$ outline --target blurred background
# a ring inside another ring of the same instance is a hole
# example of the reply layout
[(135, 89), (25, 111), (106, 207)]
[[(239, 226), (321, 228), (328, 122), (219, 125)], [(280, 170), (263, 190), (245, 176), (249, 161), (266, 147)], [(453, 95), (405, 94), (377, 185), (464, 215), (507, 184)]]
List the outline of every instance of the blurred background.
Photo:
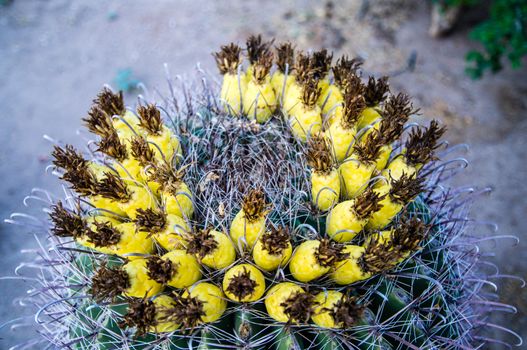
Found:
[[(460, 0), (443, 0), (454, 5), (438, 12), (430, 0), (401, 0), (277, 1), (233, 0), (226, 2), (203, 0), (153, 1), (125, 0), (0, 0), (0, 218), (7, 218), (11, 212), (24, 210), (22, 200), (34, 186), (59, 191), (57, 180), (43, 172), (49, 163), (50, 144), (41, 135), (46, 134), (69, 143), (81, 144), (75, 133), (93, 98), (105, 82), (127, 91), (128, 102), (133, 105), (136, 83), (140, 81), (150, 88), (166, 92), (163, 63), (167, 63), (172, 74), (181, 74), (192, 78), (197, 62), (216, 77), (216, 70), (211, 53), (232, 40), (242, 45), (249, 34), (258, 33), (281, 40), (293, 40), (300, 49), (331, 48), (337, 56), (344, 54), (366, 58), (365, 71), (372, 74), (392, 74), (391, 91), (403, 91), (411, 94), (422, 113), (418, 118), (423, 121), (438, 117), (449, 129), (447, 137), (452, 144), (467, 143), (471, 149), (464, 155), (471, 164), (453, 183), (457, 185), (494, 188), (491, 195), (480, 199), (472, 211), (475, 219), (497, 222), (500, 233), (518, 235), (522, 241), (516, 246), (512, 239), (495, 243), (493, 260), (498, 262), (503, 273), (527, 278), (527, 160), (527, 74), (525, 59), (522, 68), (512, 70), (511, 65), (522, 64), (521, 54), (510, 55), (512, 62), (502, 58), (503, 69), (494, 75), (490, 71), (499, 67), (475, 53), (469, 55), (472, 63), (466, 61), (465, 56), (471, 50), (483, 51), (481, 43), (470, 38), (487, 40), (490, 35), (480, 28), (491, 14), (500, 19), (507, 14), (493, 12), (489, 2), (468, 1), (477, 5), (459, 7)], [(36, 246), (31, 234), (27, 230), (1, 223), (0, 228), (0, 275), (11, 275), (19, 263), (30, 258), (19, 251)], [(527, 328), (527, 292), (518, 282), (505, 280), (498, 283), (502, 302), (515, 304), (518, 308), (517, 315), (493, 316), (492, 322), (500, 322), (520, 333)], [(26, 292), (28, 285), (20, 281), (0, 280), (0, 324), (10, 319), (27, 315), (27, 311), (11, 301)], [(15, 330), (1, 329), (0, 349), (6, 349), (35, 330)], [(474, 235), (487, 235), (490, 231), (483, 226), (475, 226)], [(500, 41), (488, 49), (498, 54), (505, 43)], [(526, 37), (525, 18), (519, 19), (520, 31)], [(526, 41), (520, 44), (520, 53), (527, 51)], [(503, 3), (525, 3), (525, 1), (497, 1)]]

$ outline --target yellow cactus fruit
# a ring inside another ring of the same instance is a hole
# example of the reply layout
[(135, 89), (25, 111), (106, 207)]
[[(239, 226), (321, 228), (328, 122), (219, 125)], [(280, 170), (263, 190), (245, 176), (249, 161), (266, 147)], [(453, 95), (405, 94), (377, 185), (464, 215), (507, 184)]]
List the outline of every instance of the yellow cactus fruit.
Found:
[(315, 80), (311, 79), (303, 84), (302, 91), (301, 103), (290, 112), (289, 117), (289, 121), (293, 135), (303, 142), (306, 142), (309, 136), (316, 135), (322, 130), (322, 117), (320, 108), (317, 104), (317, 101), (320, 91)]
[(334, 166), (334, 160), (326, 140), (322, 137), (314, 137), (309, 140), (307, 154), (307, 159), (308, 163), (311, 168), (311, 190), (312, 202), (320, 211), (326, 211), (333, 207), (338, 202), (340, 195), (340, 180), (338, 172)]
[(368, 186), (374, 171), (376, 170), (376, 162), (379, 157), (379, 153), (382, 146), (382, 139), (378, 133), (372, 133), (364, 143), (356, 143), (353, 148), (353, 153), (340, 165), (339, 170), (343, 184), (343, 191), (346, 197), (350, 199), (359, 196)]
[(235, 262), (236, 256), (235, 248), (230, 238), (222, 232), (208, 228), (197, 232), (197, 233), (188, 235), (188, 241), (186, 249), (188, 253), (197, 256), (198, 260), (204, 265), (214, 269), (222, 269), (227, 267)]
[[(318, 99), (317, 103), (321, 108), (322, 114), (327, 115), (333, 112), (337, 107), (342, 106), (344, 99), (342, 94), (339, 88), (335, 84), (330, 84), (327, 88), (323, 89), (321, 94)], [(320, 83), (318, 87), (321, 87)]]
[(253, 302), (259, 300), (263, 295), (265, 291), (265, 279), (261, 271), (249, 264), (240, 264), (231, 268), (225, 273), (222, 284), (224, 293), (230, 300), (238, 302)]
[(277, 107), (277, 100), (270, 78), (270, 71), (273, 61), (273, 53), (268, 50), (263, 50), (253, 66), (253, 71), (252, 78), (247, 81), (247, 87), (243, 99), (244, 112), (249, 119), (254, 119), (260, 123), (264, 123), (270, 119)]
[(370, 189), (355, 199), (342, 202), (335, 206), (329, 213), (326, 224), (326, 232), (330, 238), (338, 242), (347, 242), (353, 239), (366, 225), (372, 214), (380, 209), (380, 201), (385, 197)]
[(359, 119), (358, 124), (358, 129), (361, 129), (368, 125), (372, 124), (377, 119), (381, 118), (378, 107), (386, 98), (389, 91), (388, 77), (382, 77), (376, 80), (374, 77), (370, 76), (367, 84), (364, 88), (363, 92), (366, 102), (366, 108), (362, 112)]
[(222, 46), (220, 51), (214, 54), (217, 66), (220, 72), (223, 76), (222, 86), (221, 87), (220, 98), (225, 111), (229, 114), (234, 115), (241, 115), (243, 96), (247, 87), (247, 80), (245, 74), (238, 74), (238, 70), (241, 64), (241, 48), (237, 45), (232, 43), (228, 45)]
[(163, 124), (160, 111), (154, 104), (149, 104), (145, 106), (139, 106), (137, 110), (139, 118), (139, 126), (144, 133), (147, 142), (153, 146), (151, 148), (154, 154), (155, 159), (159, 162), (172, 163), (172, 159), (175, 157), (177, 161), (179, 155), (181, 154), (181, 150), (179, 141), (172, 131)]
[(159, 295), (152, 300), (147, 298), (133, 298), (128, 301), (128, 311), (123, 320), (123, 325), (136, 328), (136, 335), (139, 336), (149, 333), (168, 333), (174, 331), (179, 328), (179, 324), (167, 320), (167, 313), (175, 307), (175, 302), (170, 296), (164, 295)]
[(276, 46), (277, 58), (276, 62), (277, 66), (277, 70), (272, 75), (271, 80), (271, 84), (275, 92), (278, 102), (282, 104), (283, 96), (287, 95), (288, 88), (295, 80), (294, 73), (293, 75), (294, 67), (295, 51), (293, 46), (289, 41)]
[(148, 259), (136, 259), (131, 261), (130, 261), (123, 266), (123, 269), (129, 277), (130, 283), (130, 287), (124, 291), (124, 296), (137, 297), (147, 297), (154, 296), (162, 290), (162, 285), (151, 278), (147, 266)]
[[(379, 210), (372, 213), (370, 218), (366, 227), (372, 230), (378, 230), (386, 227), (403, 208), (408, 203), (424, 190), (423, 183), (424, 178), (413, 178), (409, 177), (404, 173), (399, 179), (386, 182), (381, 182), (374, 187), (374, 191), (380, 195), (386, 196), (379, 202), (381, 206)], [(383, 172), (385, 175), (387, 172)]]
[(289, 268), (291, 273), (295, 279), (301, 282), (308, 282), (321, 277), (330, 271), (331, 267), (337, 262), (345, 258), (347, 256), (342, 254), (342, 250), (340, 246), (326, 239), (321, 240), (308, 240), (301, 243), (295, 250), (289, 264)]
[(190, 228), (185, 220), (175, 215), (168, 215), (160, 211), (150, 209), (144, 210), (140, 209), (136, 218), (135, 223), (139, 229), (150, 233), (155, 241), (163, 248), (169, 251), (183, 248), (186, 244), (185, 239), (190, 231)]
[(364, 100), (362, 96), (354, 96), (350, 94), (346, 94), (342, 115), (339, 120), (331, 124), (325, 133), (326, 137), (330, 140), (335, 158), (340, 162), (350, 156), (353, 150), (353, 145), (355, 141), (357, 119), (360, 112), (364, 107)]
[(152, 240), (147, 232), (139, 231), (136, 232), (136, 226), (132, 223), (114, 223), (103, 217), (93, 218), (90, 223), (90, 229), (86, 231), (86, 235), (77, 241), (87, 247), (97, 250), (106, 254), (114, 254), (124, 257), (130, 254), (151, 254), (154, 250), (154, 245)]
[(159, 283), (180, 289), (182, 288), (189, 287), (200, 279), (202, 275), (200, 270), (200, 266), (195, 257), (184, 250), (174, 250), (160, 257), (155, 256), (149, 257), (147, 265), (150, 277)]
[(365, 252), (365, 248), (360, 246), (350, 245), (346, 245), (343, 250), (343, 253), (348, 254), (348, 257), (336, 263), (332, 272), (331, 273), (331, 279), (338, 284), (345, 285), (369, 278), (371, 274), (363, 270), (359, 262), (360, 259)]
[(268, 211), (268, 207), (265, 201), (265, 195), (261, 189), (253, 189), (244, 197), (241, 210), (236, 215), (231, 223), (230, 234), (233, 241), (237, 246), (245, 246), (249, 248), (252, 248), (258, 239), (265, 231), (265, 222)]
[(156, 207), (156, 202), (155, 198), (148, 188), (146, 188), (143, 186), (129, 186), (128, 190), (131, 194), (128, 200), (124, 202), (119, 203), (120, 208), (127, 214), (127, 216), (133, 220), (136, 218), (138, 209), (144, 210), (151, 209)]
[(211, 283), (201, 282), (190, 287), (183, 293), (183, 297), (191, 297), (202, 303), (202, 309), (203, 313), (200, 320), (204, 323), (211, 323), (217, 321), (224, 313), (227, 306), (227, 302), (223, 293), (219, 287)]
[(436, 149), (440, 146), (439, 140), (447, 129), (444, 127), (440, 127), (436, 120), (432, 120), (427, 128), (423, 129), (417, 127), (412, 130), (406, 142), (404, 150), (402, 154), (394, 158), (387, 166), (390, 178), (399, 179), (403, 174), (412, 177), (419, 172), (424, 165), (436, 159), (435, 154)]
[(336, 328), (347, 329), (356, 325), (362, 319), (365, 308), (357, 303), (357, 298), (347, 296), (337, 291), (328, 290), (317, 294), (314, 300), (316, 305), (314, 314), (312, 317), (313, 322), (317, 325), (324, 328)]
[(273, 228), (261, 236), (256, 243), (252, 252), (253, 259), (256, 265), (262, 269), (268, 271), (272, 271), (287, 264), (292, 254), (292, 246), (290, 240), (290, 236), (287, 228), (282, 227), (277, 229)]
[(268, 315), (278, 322), (301, 323), (307, 323), (314, 311), (314, 299), (312, 295), (306, 292), (299, 285), (289, 282), (284, 282), (274, 285), (267, 293), (265, 299), (265, 304)]
[(182, 181), (174, 183), (171, 183), (163, 189), (160, 193), (167, 213), (179, 216), (183, 218), (191, 218), (194, 212), (193, 196), (190, 190), (185, 182)]

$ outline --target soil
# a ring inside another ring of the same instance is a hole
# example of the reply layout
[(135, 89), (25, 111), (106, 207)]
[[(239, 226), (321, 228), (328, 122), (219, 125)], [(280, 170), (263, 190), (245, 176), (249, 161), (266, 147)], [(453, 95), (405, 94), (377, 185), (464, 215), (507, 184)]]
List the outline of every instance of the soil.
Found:
[[(216, 74), (211, 52), (231, 41), (242, 43), (248, 34), (257, 33), (296, 41), (301, 49), (332, 48), (336, 54), (359, 55), (366, 59), (365, 69), (368, 73), (396, 75), (391, 79), (392, 90), (413, 94), (417, 106), (421, 108), (420, 121), (438, 118), (449, 127), (448, 139), (454, 144), (467, 142), (471, 149), (464, 155), (471, 165), (455, 179), (455, 184), (479, 188), (492, 187), (493, 195), (482, 198), (474, 207), (471, 215), (477, 220), (492, 221), (500, 225), (499, 233), (517, 235), (522, 240), (515, 246), (513, 240), (501, 240), (495, 243), (494, 258), (503, 273), (526, 277), (527, 241), (527, 187), (524, 182), (527, 171), (524, 152), (527, 145), (527, 70), (506, 70), (475, 82), (464, 74), (466, 51), (478, 46), (467, 39), (470, 26), (462, 24), (447, 39), (431, 39), (428, 34), (430, 8), (427, 2), (415, 0), (349, 0), (332, 3), (306, 0), (274, 1), (232, 0), (227, 7), (223, 2), (202, 0), (154, 1), (53, 0), (43, 1), (16, 0), (9, 5), (0, 7), (0, 107), (0, 217), (7, 218), (11, 212), (24, 211), (22, 199), (35, 187), (61, 191), (57, 181), (44, 170), (49, 163), (50, 143), (41, 137), (45, 133), (65, 142), (81, 145), (82, 139), (76, 133), (93, 97), (104, 83), (111, 83), (120, 69), (131, 68), (134, 76), (150, 88), (166, 92), (164, 63), (168, 64), (171, 73), (192, 76), (197, 63)], [(2, 275), (10, 275), (19, 262), (29, 259), (19, 251), (36, 246), (28, 229), (0, 224)], [(515, 304), (520, 311), (501, 320), (494, 315), (491, 322), (501, 322), (518, 332), (527, 328), (527, 293), (517, 281), (498, 282), (502, 302)], [(1, 280), (0, 285), (0, 323), (24, 315), (24, 309), (12, 303), (14, 297), (24, 295), (28, 285), (21, 281)], [(28, 338), (34, 330), (16, 329), (11, 333), (7, 327), (1, 330), (0, 348), (6, 348)], [(477, 15), (469, 11), (461, 14), (471, 25), (478, 20)], [(475, 225), (474, 234), (489, 235), (484, 225)], [(413, 71), (403, 71), (408, 64), (415, 65)], [(130, 105), (134, 103), (133, 93), (128, 95)]]

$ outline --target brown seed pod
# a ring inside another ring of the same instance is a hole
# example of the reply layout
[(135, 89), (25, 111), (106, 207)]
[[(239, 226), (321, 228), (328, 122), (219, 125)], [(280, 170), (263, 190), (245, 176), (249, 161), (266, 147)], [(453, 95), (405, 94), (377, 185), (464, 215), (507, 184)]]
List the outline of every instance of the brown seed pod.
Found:
[(139, 106), (137, 109), (139, 120), (139, 126), (146, 130), (150, 135), (156, 136), (161, 134), (162, 130), (163, 124), (161, 116), (160, 111), (154, 104), (148, 104), (145, 106)]
[(249, 272), (244, 265), (243, 270), (239, 272), (230, 279), (228, 287), (227, 286), (226, 291), (232, 294), (239, 300), (243, 300), (244, 298), (253, 294), (257, 285), (257, 282), (250, 278), (251, 276), (250, 272)]
[(221, 46), (220, 52), (212, 53), (215, 58), (217, 66), (219, 70), (222, 75), (229, 74), (237, 74), (238, 68), (242, 61), (241, 54), (241, 48), (237, 44), (231, 43), (228, 45)]
[(264, 43), (261, 35), (254, 36), (256, 35), (251, 35), (246, 42), (246, 46), (248, 57), (250, 64), (255, 64), (259, 59), (262, 54), (267, 51), (270, 51), (270, 48), (273, 42), (273, 40)]
[(344, 99), (343, 112), (341, 120), (342, 127), (345, 129), (352, 129), (356, 125), (362, 111), (366, 108), (366, 104), (363, 95), (355, 95), (350, 93), (344, 94)]
[(309, 166), (319, 173), (324, 174), (329, 174), (334, 168), (335, 163), (328, 142), (324, 137), (320, 136), (314, 136), (308, 140), (308, 145), (306, 153), (307, 162)]
[(100, 108), (109, 116), (118, 115), (123, 115), (126, 111), (123, 96), (122, 90), (117, 93), (112, 92), (108, 87), (104, 87), (97, 97), (93, 102)]
[(354, 144), (353, 151), (356, 154), (359, 161), (365, 164), (370, 164), (376, 162), (380, 154), (381, 148), (384, 144), (383, 142), (383, 138), (379, 131), (374, 129), (366, 138), (365, 142), (358, 142)]
[(380, 201), (385, 198), (386, 195), (381, 195), (369, 188), (355, 199), (355, 203), (353, 209), (355, 214), (357, 218), (361, 219), (365, 219), (369, 217), (373, 213), (378, 211), (382, 208), (382, 204), (380, 204)]
[(137, 160), (142, 167), (146, 167), (154, 163), (155, 163), (155, 159), (154, 152), (144, 137), (138, 136), (134, 136), (131, 141), (131, 154), (133, 158)]
[(99, 302), (109, 299), (112, 299), (122, 294), (126, 289), (130, 287), (129, 275), (120, 267), (108, 268), (104, 262), (92, 278), (92, 283), (90, 292), (95, 300)]
[(317, 80), (323, 79), (328, 75), (331, 65), (333, 57), (333, 53), (330, 52), (326, 49), (321, 49), (323, 50), (313, 52), (311, 58), (311, 62), (310, 66), (313, 73), (313, 77)]
[(98, 145), (97, 151), (101, 152), (115, 159), (120, 162), (124, 161), (128, 157), (128, 153), (125, 145), (121, 141), (116, 131), (112, 129), (112, 131), (101, 138), (99, 142), (97, 142), (97, 147)]
[(272, 51), (266, 50), (261, 53), (258, 59), (254, 64), (254, 77), (257, 83), (261, 84), (265, 82), (266, 77), (268, 77), (273, 63), (273, 56), (274, 58)]
[(218, 247), (218, 243), (210, 232), (213, 228), (206, 228), (198, 231), (194, 234), (190, 235), (186, 249), (189, 254), (193, 254), (197, 255), (201, 260), (207, 255), (213, 252)]
[(325, 267), (329, 267), (333, 266), (336, 262), (344, 260), (349, 257), (349, 253), (343, 253), (344, 246), (331, 240), (325, 238), (320, 241), (320, 245), (318, 246), (315, 254), (317, 261), (321, 266)]
[(414, 128), (411, 133), (406, 143), (406, 151), (405, 156), (408, 163), (412, 165), (425, 164), (436, 159), (435, 154), (435, 150), (439, 147), (438, 142), (446, 130), (446, 127), (439, 127), (439, 123), (435, 120), (432, 120), (428, 128), (423, 131), (421, 128)]
[(253, 189), (243, 198), (242, 207), (244, 213), (247, 220), (251, 221), (255, 221), (261, 218), (267, 212), (268, 206), (265, 200), (265, 195), (262, 189)]
[(288, 323), (291, 324), (295, 323), (299, 323), (303, 324), (308, 322), (311, 317), (314, 313), (316, 304), (314, 296), (308, 292), (300, 292), (296, 291), (289, 296), (285, 301), (279, 305), (284, 308), (284, 312), (288, 317)]
[(55, 145), (52, 154), (53, 159), (52, 164), (58, 168), (61, 168), (67, 171), (75, 171), (79, 169), (87, 169), (88, 165), (88, 161), (83, 157), (81, 153), (76, 150), (72, 145), (66, 145), (63, 149), (59, 146)]
[(354, 58), (350, 59), (346, 56), (342, 56), (342, 57), (338, 59), (334, 67), (332, 67), (332, 70), (335, 81), (336, 86), (345, 91), (350, 82), (353, 76), (357, 77), (359, 76), (358, 71), (364, 62), (361, 58)]
[(102, 137), (106, 136), (114, 131), (114, 127), (112, 123), (111, 118), (102, 108), (97, 105), (93, 105), (88, 112), (88, 116), (82, 119), (89, 131), (93, 133)]
[(121, 328), (132, 327), (136, 328), (135, 336), (141, 336), (149, 332), (150, 329), (158, 324), (156, 317), (157, 311), (154, 302), (146, 298), (127, 298), (128, 306), (128, 311), (123, 320), (119, 325)]
[(146, 265), (147, 269), (149, 278), (163, 285), (167, 284), (177, 272), (179, 266), (175, 265), (168, 259), (163, 259), (158, 256), (152, 256), (147, 259)]
[(346, 295), (343, 295), (341, 299), (330, 309), (325, 307), (324, 310), (328, 311), (334, 320), (336, 325), (341, 325), (341, 328), (346, 329), (356, 325), (363, 317), (365, 309), (365, 306), (358, 303), (358, 298)]
[(94, 244), (95, 247), (105, 247), (119, 243), (121, 239), (122, 232), (117, 229), (108, 221), (100, 222), (95, 221), (94, 224), (96, 228), (95, 231), (89, 229), (86, 234), (90, 243)]
[(261, 237), (262, 245), (262, 249), (266, 251), (272, 255), (279, 255), (289, 246), (290, 242), (290, 235), (288, 227), (280, 227), (278, 228), (272, 227), (270, 231), (265, 232)]
[(319, 96), (320, 98), (321, 91), (316, 80), (312, 78), (304, 82), (302, 89), (302, 99), (303, 103), (308, 109), (312, 109), (316, 107)]
[(136, 216), (135, 223), (137, 228), (142, 231), (148, 232), (150, 235), (156, 233), (163, 231), (166, 227), (167, 223), (167, 218), (165, 213), (161, 211), (157, 211), (150, 208), (144, 209), (139, 208), (136, 212)]
[(62, 201), (58, 201), (56, 205), (52, 206), (49, 216), (53, 225), (51, 232), (55, 235), (59, 237), (69, 237), (78, 238), (86, 234), (89, 229), (86, 222), (79, 214), (69, 211), (63, 207)]
[(293, 46), (290, 42), (284, 42), (277, 46), (276, 45), (277, 57), (276, 63), (279, 71), (285, 74), (287, 68), (290, 75), (294, 69), (295, 55), (295, 50)]
[(101, 196), (107, 198), (117, 200), (123, 202), (128, 202), (130, 199), (132, 194), (125, 182), (124, 183), (123, 179), (114, 174), (109, 172), (104, 172), (104, 178), (100, 180), (97, 184), (97, 189), (96, 193)]
[(386, 96), (389, 91), (388, 77), (384, 76), (376, 80), (374, 77), (370, 76), (364, 92), (364, 96), (368, 107), (372, 107), (376, 106), (385, 100)]
[(418, 194), (422, 193), (425, 189), (424, 181), (425, 179), (421, 177), (410, 177), (404, 173), (399, 179), (390, 179), (390, 188), (389, 195), (391, 200), (396, 203), (405, 204), (415, 198)]
[(168, 308), (162, 312), (161, 320), (164, 322), (173, 322), (181, 325), (183, 329), (187, 329), (189, 333), (201, 323), (203, 322), (202, 317), (206, 315), (203, 307), (204, 305), (202, 301), (189, 295), (185, 296), (178, 294), (173, 294), (173, 298), (175, 305), (173, 308)]
[(303, 85), (308, 81), (313, 78), (313, 72), (311, 68), (311, 60), (309, 56), (302, 52), (298, 52), (294, 66), (295, 78), (298, 84)]

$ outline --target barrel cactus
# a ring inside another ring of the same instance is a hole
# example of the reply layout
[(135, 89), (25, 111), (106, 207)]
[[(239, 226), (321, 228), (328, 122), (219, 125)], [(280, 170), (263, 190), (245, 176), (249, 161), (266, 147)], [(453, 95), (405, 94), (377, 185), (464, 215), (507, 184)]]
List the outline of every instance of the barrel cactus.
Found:
[(82, 120), (90, 134), (84, 150), (55, 141), (50, 168), (64, 183), (62, 197), (37, 189), (25, 201), (42, 205), (47, 218), (15, 214), (7, 221), (32, 227), (42, 248), (33, 264), (38, 272), (25, 304), (38, 309), (35, 316), (42, 338), (29, 341), (44, 348), (99, 349), (475, 349), (493, 341), (481, 334), (488, 312), (503, 308), (483, 287), (488, 283), (474, 239), (465, 229), (472, 190), (447, 188), (444, 181), (465, 165), (464, 159), (447, 159), (454, 149), (440, 140), (445, 130), (435, 120), (425, 127), (407, 122), (417, 111), (408, 95), (391, 93), (387, 77), (363, 79), (360, 60), (342, 57), (335, 61), (329, 51), (296, 52), (291, 42), (276, 45), (257, 36), (249, 37), (246, 50), (235, 44), (224, 45), (214, 56), (222, 77), (221, 88), (203, 71), (198, 84), (169, 78), (170, 95), (156, 101), (140, 96), (136, 108), (126, 108), (122, 93), (103, 88)]

